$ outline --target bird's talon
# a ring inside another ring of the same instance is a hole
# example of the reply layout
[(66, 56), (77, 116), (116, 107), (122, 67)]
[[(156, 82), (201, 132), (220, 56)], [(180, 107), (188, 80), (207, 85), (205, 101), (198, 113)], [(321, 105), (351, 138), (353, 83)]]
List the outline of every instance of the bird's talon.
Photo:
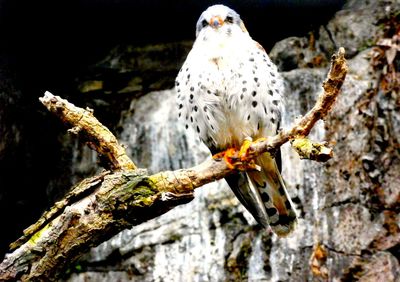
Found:
[(260, 171), (261, 169), (262, 168), (258, 165), (256, 163), (254, 160), (249, 160), (251, 161), (248, 161), (241, 163), (241, 168), (239, 169), (245, 171), (250, 170), (255, 170)]
[(215, 160), (219, 160), (224, 159), (228, 168), (232, 170), (235, 169), (237, 169), (240, 164), (238, 162), (238, 154), (237, 150), (233, 148), (230, 148), (222, 152), (216, 154), (211, 157)]
[(225, 152), (224, 150), (223, 152), (219, 152), (219, 153), (213, 155), (212, 158), (215, 160), (219, 160), (223, 158), (224, 158)]
[(228, 148), (224, 153), (224, 159), (229, 169), (233, 169), (232, 170), (236, 168), (235, 162), (236, 162), (238, 158), (237, 157), (237, 150), (236, 150), (233, 148)]
[(252, 139), (250, 137), (246, 137), (240, 149), (239, 154), (240, 160), (243, 162), (247, 161), (249, 154), (249, 150), (252, 144)]
[(216, 154), (212, 156), (213, 159), (218, 160), (224, 159), (228, 168), (232, 170), (236, 169), (242, 171), (251, 170), (255, 170), (260, 171), (261, 167), (255, 163), (255, 162), (251, 157), (251, 147), (254, 143), (259, 142), (266, 140), (266, 138), (260, 138), (253, 142), (251, 137), (246, 137), (244, 140), (242, 145), (239, 151), (234, 148), (230, 148), (222, 152)]
[(257, 171), (261, 171), (261, 166), (258, 165), (254, 163), (253, 169)]

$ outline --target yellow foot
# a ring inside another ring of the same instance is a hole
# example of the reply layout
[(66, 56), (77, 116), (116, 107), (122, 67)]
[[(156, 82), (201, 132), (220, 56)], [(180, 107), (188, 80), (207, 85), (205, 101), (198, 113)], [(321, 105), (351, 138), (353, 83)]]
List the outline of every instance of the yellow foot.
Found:
[(264, 138), (257, 139), (255, 142), (252, 142), (252, 139), (249, 137), (244, 140), (243, 144), (239, 150), (234, 148), (230, 148), (225, 151), (213, 155), (213, 159), (224, 159), (228, 168), (233, 170), (234, 169), (242, 171), (251, 170), (259, 170), (261, 169), (255, 162), (251, 157), (251, 145), (256, 142), (262, 141), (266, 139)]
[(246, 137), (240, 149), (239, 154), (240, 159), (242, 162), (247, 161), (248, 157), (249, 149), (252, 144), (252, 138), (250, 137)]
[(264, 137), (260, 138), (256, 139), (258, 140), (252, 141), (253, 140), (249, 137), (247, 137), (244, 141), (240, 149), (239, 154), (240, 159), (242, 162), (246, 162), (251, 156), (252, 151), (251, 150), (251, 146), (256, 143), (267, 140)]
[(223, 158), (224, 158), (225, 152), (226, 151), (222, 151), (222, 152), (217, 153), (211, 157), (215, 160), (219, 160)]
[(245, 170), (251, 169), (252, 170), (256, 170), (260, 171), (261, 170), (260, 166), (257, 165), (254, 159), (252, 159), (252, 150), (251, 146), (256, 143), (267, 140), (263, 137), (258, 139), (252, 142), (252, 138), (248, 137), (244, 140), (244, 141), (240, 149), (239, 154), (240, 161)]
[(236, 166), (236, 162), (238, 159), (237, 154), (237, 150), (233, 148), (230, 148), (226, 150), (224, 155), (224, 159), (229, 169), (235, 169), (237, 165)]
[(211, 157), (214, 159), (224, 159), (229, 169), (233, 169), (232, 170), (237, 168), (238, 153), (236, 149), (232, 148), (228, 148), (228, 149), (222, 152), (216, 154)]

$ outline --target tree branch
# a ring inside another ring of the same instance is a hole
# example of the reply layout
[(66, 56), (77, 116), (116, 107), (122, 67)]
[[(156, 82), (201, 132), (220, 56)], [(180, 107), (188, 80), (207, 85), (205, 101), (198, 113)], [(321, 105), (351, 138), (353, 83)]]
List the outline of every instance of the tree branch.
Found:
[(135, 165), (126, 154), (124, 149), (118, 142), (115, 136), (110, 132), (108, 128), (101, 124), (93, 115), (93, 110), (88, 108), (84, 109), (77, 107), (66, 100), (54, 95), (47, 91), (46, 91), (43, 97), (39, 98), (43, 105), (51, 112), (58, 116), (64, 124), (72, 128), (68, 130), (70, 133), (79, 134), (84, 138), (89, 147), (98, 152), (102, 156), (106, 158), (112, 170), (125, 169), (125, 170), (136, 169)]
[[(98, 245), (121, 231), (160, 215), (178, 205), (192, 201), (194, 189), (208, 183), (225, 177), (232, 172), (223, 160), (209, 159), (197, 166), (187, 169), (161, 172), (153, 175), (148, 175), (146, 170), (136, 168), (110, 131), (98, 122), (89, 111), (81, 109), (58, 97), (47, 92), (41, 100), (49, 110), (57, 115), (76, 132), (83, 134), (90, 146), (108, 159), (113, 172), (107, 171), (97, 176), (86, 179), (73, 188), (62, 201), (56, 203), (52, 209), (43, 215), (39, 221), (24, 231), (24, 236), (10, 246), (16, 250), (6, 256), (0, 266), (0, 281), (14, 281), (18, 279), (24, 281), (48, 281), (55, 280), (63, 274), (67, 266), (72, 263), (92, 247)], [(347, 72), (346, 62), (344, 58), (344, 49), (340, 48), (338, 54), (332, 57), (332, 64), (327, 79), (324, 83), (324, 92), (312, 110), (295, 123), (293, 127), (265, 140), (253, 142), (250, 148), (250, 157), (253, 158), (265, 152), (274, 152), (283, 144), (290, 140), (304, 140), (316, 122), (328, 114), (339, 93)], [(310, 146), (304, 146), (304, 142), (297, 142), (301, 145), (293, 145), (305, 156), (316, 159), (319, 154), (326, 154), (323, 144), (317, 150)]]

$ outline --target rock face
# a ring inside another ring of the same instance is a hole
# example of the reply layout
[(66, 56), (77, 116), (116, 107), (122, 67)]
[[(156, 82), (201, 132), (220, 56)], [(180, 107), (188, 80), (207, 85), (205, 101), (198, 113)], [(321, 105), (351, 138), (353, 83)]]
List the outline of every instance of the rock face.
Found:
[[(310, 40), (306, 38), (289, 38), (277, 43), (270, 56), (280, 67), (287, 84), (285, 127), (312, 107), (321, 91), (329, 63), (326, 59), (341, 45), (347, 50), (349, 72), (341, 94), (331, 114), (314, 128), (310, 138), (318, 141), (326, 140), (335, 144), (335, 157), (324, 164), (299, 159), (289, 146), (283, 146), (283, 174), (300, 218), (298, 226), (291, 236), (280, 239), (267, 230), (262, 230), (239, 203), (223, 180), (197, 189), (195, 198), (192, 202), (174, 209), (162, 216), (119, 234), (91, 251), (79, 264), (69, 277), (68, 281), (208, 281), (350, 281), (358, 279), (365, 281), (400, 281), (399, 251), (400, 235), (399, 217), (400, 183), (399, 177), (400, 95), (398, 88), (382, 89), (381, 79), (384, 74), (379, 64), (373, 64), (377, 49), (371, 48), (378, 38), (392, 36), (391, 29), (381, 26), (397, 24), (398, 29), (400, 18), (395, 13), (400, 10), (399, 1), (349, 1), (344, 10), (340, 12)], [(192, 166), (210, 155), (192, 132), (187, 132), (177, 120), (175, 106), (175, 94), (173, 89), (151, 92), (132, 101), (128, 110), (123, 113), (119, 125), (121, 142), (128, 146), (128, 151), (135, 163), (154, 172)], [(120, 50), (121, 56), (110, 56), (110, 62), (123, 68), (131, 68), (128, 50)], [(144, 78), (138, 76), (128, 80), (127, 91), (137, 90)], [(399, 65), (399, 54), (394, 63)], [(188, 49), (186, 42), (182, 48)]]

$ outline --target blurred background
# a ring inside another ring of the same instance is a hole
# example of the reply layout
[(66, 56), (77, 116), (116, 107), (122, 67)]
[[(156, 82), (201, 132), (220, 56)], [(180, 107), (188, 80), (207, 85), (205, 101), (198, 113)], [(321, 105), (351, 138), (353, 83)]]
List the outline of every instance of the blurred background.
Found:
[[(44, 1), (0, 0), (0, 214), (3, 227), (0, 233), (0, 258), (7, 250), (8, 244), (14, 240), (49, 207), (79, 181), (98, 172), (97, 156), (82, 144), (77, 137), (68, 135), (64, 126), (39, 103), (38, 98), (47, 90), (80, 106), (94, 109), (95, 116), (113, 131), (123, 143), (128, 145), (128, 152), (138, 166), (148, 168), (154, 172), (164, 169), (176, 169), (196, 164), (208, 156), (204, 149), (194, 152), (188, 149), (199, 141), (179, 131), (181, 140), (169, 140), (176, 120), (168, 116), (168, 124), (160, 123), (160, 117), (151, 120), (149, 112), (161, 115), (173, 112), (173, 107), (159, 113), (167, 105), (172, 107), (172, 88), (175, 77), (195, 37), (195, 25), (199, 16), (213, 1), (102, 0)], [(247, 1), (218, 1), (233, 8), (240, 14), (253, 38), (262, 44), (288, 80), (294, 99), (289, 103), (293, 109), (287, 119), (306, 112), (316, 99), (331, 56), (338, 46), (345, 46), (349, 60), (354, 58), (347, 89), (353, 96), (342, 101), (328, 131), (322, 124), (313, 136), (319, 140), (342, 142), (335, 159), (325, 166), (313, 164), (305, 165), (293, 156), (287, 156), (292, 162), (285, 167), (288, 180), (293, 189), (291, 193), (304, 220), (300, 225), (302, 231), (293, 238), (277, 245), (271, 234), (259, 236), (259, 230), (225, 187), (218, 196), (211, 187), (193, 201), (199, 210), (195, 221), (201, 222), (202, 209), (208, 209), (207, 230), (224, 230), (229, 252), (219, 256), (226, 259), (215, 272), (220, 281), (250, 278), (291, 280), (290, 275), (297, 272), (307, 278), (313, 272), (300, 264), (311, 257), (317, 243), (322, 242), (334, 262), (327, 266), (327, 273), (338, 273), (335, 263), (343, 263), (342, 271), (356, 267), (352, 254), (361, 260), (364, 252), (371, 254), (370, 245), (334, 249), (348, 239), (347, 235), (337, 242), (325, 236), (349, 220), (369, 220), (374, 228), (383, 228), (378, 235), (362, 231), (365, 236), (385, 237), (384, 224), (396, 229), (396, 212), (398, 208), (398, 180), (385, 168), (397, 166), (398, 119), (391, 116), (389, 137), (384, 136), (378, 153), (371, 132), (381, 124), (389, 124), (384, 111), (395, 112), (399, 105), (397, 93), (397, 86), (381, 87), (383, 64), (389, 65), (386, 72), (392, 74), (398, 70), (398, 54), (390, 64), (384, 60), (387, 47), (382, 47), (373, 67), (368, 56), (381, 38), (391, 37), (398, 32), (399, 4), (395, 1), (305, 1), (274, 1), (251, 0)], [(176, 266), (160, 274), (149, 275), (164, 265), (149, 258), (161, 252), (166, 260), (172, 259), (153, 246), (164, 242), (131, 243), (129, 251), (114, 245), (116, 240), (122, 245), (130, 243), (131, 238), (169, 224), (185, 212), (179, 209), (174, 214), (119, 236), (103, 254), (95, 249), (86, 259), (71, 277), (77, 281), (83, 277), (99, 278), (100, 273), (111, 271), (121, 280), (133, 278), (149, 281), (164, 277), (168, 280), (186, 279), (185, 273), (192, 272), (195, 281), (213, 281), (206, 273), (211, 270), (175, 261)], [(265, 256), (260, 253), (275, 254), (286, 250), (291, 243), (307, 251), (291, 251), (295, 258), (285, 269), (283, 276), (273, 276), (277, 261), (288, 262), (289, 257)], [(386, 106), (381, 109), (375, 108), (356, 113), (352, 112), (366, 96), (368, 106), (380, 92)], [(174, 146), (158, 152), (151, 151), (149, 144), (158, 144), (159, 129)], [(177, 244), (188, 252), (196, 248), (196, 240), (181, 234)], [(345, 127), (340, 135), (342, 120), (350, 121), (351, 113), (355, 114), (354, 123), (363, 125), (356, 134)], [(397, 260), (399, 233), (395, 233), (387, 247)], [(384, 185), (390, 187), (390, 199), (383, 203), (375, 190)], [(226, 198), (234, 205), (220, 206), (211, 212), (208, 200), (218, 202)], [(244, 246), (254, 239), (260, 245), (247, 249), (240, 248), (235, 258), (233, 244)], [(330, 222), (331, 207), (339, 207), (338, 213), (346, 218)], [(341, 153), (350, 151), (351, 152), (345, 165), (339, 162)], [(387, 259), (398, 272), (398, 261), (391, 257)], [(383, 115), (383, 121), (365, 122), (366, 118), (378, 118)], [(227, 224), (233, 218), (239, 218), (235, 228)], [(310, 239), (303, 245), (298, 243), (306, 234)], [(260, 268), (248, 270), (249, 260)], [(249, 229), (238, 228), (244, 223), (253, 226)], [(335, 182), (340, 184), (340, 193), (335, 191)], [(170, 276), (177, 268), (181, 276)], [(210, 222), (218, 214), (218, 224)], [(348, 218), (352, 211), (358, 216)], [(358, 140), (362, 131), (364, 140)], [(193, 227), (197, 233), (202, 228)], [(224, 248), (222, 243), (215, 250)], [(125, 274), (128, 267), (132, 273)]]

